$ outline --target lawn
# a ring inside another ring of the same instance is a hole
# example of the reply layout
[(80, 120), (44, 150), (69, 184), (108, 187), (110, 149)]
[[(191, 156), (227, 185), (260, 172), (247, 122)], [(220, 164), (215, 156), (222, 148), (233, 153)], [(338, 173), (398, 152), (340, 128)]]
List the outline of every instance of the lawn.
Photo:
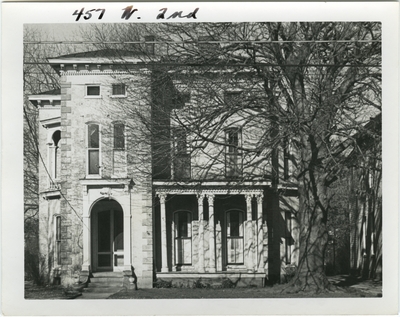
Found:
[[(160, 288), (132, 290), (122, 290), (108, 297), (110, 299), (193, 299), (210, 298), (214, 299), (233, 298), (342, 298), (373, 297), (382, 296), (381, 285), (374, 285), (370, 282), (358, 284), (359, 287), (345, 286), (332, 286), (332, 290), (320, 293), (309, 292), (289, 293), (288, 284), (275, 285), (271, 287), (259, 288)], [(37, 286), (29, 282), (25, 284), (25, 299), (70, 299), (74, 296), (68, 296), (65, 292), (65, 288), (61, 286)], [(85, 300), (85, 292), (81, 298)]]
[(277, 286), (262, 288), (229, 288), (225, 289), (189, 288), (170, 288), (148, 289), (143, 289), (127, 291), (123, 290), (110, 296), (109, 299), (178, 299), (182, 298), (189, 299), (212, 298), (212, 299), (225, 298), (297, 298), (314, 297), (318, 298), (347, 297), (365, 297), (371, 296), (361, 291), (345, 288), (336, 288), (335, 290), (317, 294), (312, 292), (291, 293), (287, 293), (287, 288), (283, 285), (275, 285)]

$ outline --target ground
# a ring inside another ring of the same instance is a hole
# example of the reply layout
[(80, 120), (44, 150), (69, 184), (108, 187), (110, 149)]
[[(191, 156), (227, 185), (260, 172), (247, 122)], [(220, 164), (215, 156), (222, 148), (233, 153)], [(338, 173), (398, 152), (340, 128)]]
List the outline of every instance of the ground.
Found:
[[(302, 298), (307, 297), (320, 298), (363, 297), (382, 297), (382, 286), (381, 282), (371, 281), (364, 281), (343, 276), (336, 276), (329, 279), (334, 286), (332, 291), (317, 294), (313, 293), (287, 293), (287, 284), (279, 285), (275, 285), (271, 287), (259, 288), (226, 288), (222, 289), (192, 288), (165, 288), (143, 289), (127, 291), (123, 290), (106, 297), (110, 299), (171, 299), (188, 298), (190, 299), (203, 298)], [(31, 283), (25, 283), (25, 299), (69, 299), (74, 298), (74, 295), (66, 291), (66, 289), (60, 286), (36, 286)], [(77, 297), (84, 299), (85, 293), (82, 297)]]

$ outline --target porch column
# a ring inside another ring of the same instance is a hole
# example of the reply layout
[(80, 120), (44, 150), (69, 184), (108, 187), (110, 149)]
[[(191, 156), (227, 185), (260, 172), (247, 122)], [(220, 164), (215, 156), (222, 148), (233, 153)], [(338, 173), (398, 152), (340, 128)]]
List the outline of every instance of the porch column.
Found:
[(215, 259), (215, 238), (214, 217), (214, 195), (207, 195), (208, 199), (209, 211), (209, 245), (210, 263), (209, 272), (216, 272)]
[(162, 251), (161, 264), (162, 264), (161, 268), (161, 272), (168, 272), (167, 253), (167, 240), (166, 219), (166, 208), (165, 203), (166, 195), (167, 194), (163, 193), (162, 194), (158, 194), (160, 201), (161, 213), (160, 211), (161, 221), (161, 245)]
[(204, 225), (203, 221), (204, 219), (203, 210), (203, 206), (204, 194), (199, 194), (201, 195), (197, 195), (198, 201), (198, 206), (199, 226), (199, 243), (198, 247), (199, 263), (199, 272), (205, 272), (204, 265)]
[(130, 209), (128, 210), (127, 211), (125, 207), (123, 210), (124, 219), (123, 220), (123, 228), (124, 254), (124, 271), (131, 271), (131, 219), (131, 214)]
[(245, 258), (245, 264), (248, 271), (251, 272), (254, 270), (253, 248), (254, 244), (253, 237), (253, 233), (252, 212), (252, 194), (245, 195), (246, 199), (246, 203), (247, 217), (246, 224), (245, 229), (246, 227), (245, 244), (245, 255), (247, 259), (247, 262)]
[(264, 263), (263, 256), (263, 242), (264, 238), (263, 221), (263, 211), (262, 209), (263, 195), (261, 194), (257, 196), (257, 226), (258, 230), (257, 235), (257, 250), (258, 248), (257, 257), (257, 270), (258, 272), (262, 273), (264, 272), (263, 261)]
[(83, 241), (83, 258), (82, 271), (90, 271), (91, 256), (90, 247), (90, 219), (89, 215), (84, 215), (83, 218), (83, 237), (82, 235)]

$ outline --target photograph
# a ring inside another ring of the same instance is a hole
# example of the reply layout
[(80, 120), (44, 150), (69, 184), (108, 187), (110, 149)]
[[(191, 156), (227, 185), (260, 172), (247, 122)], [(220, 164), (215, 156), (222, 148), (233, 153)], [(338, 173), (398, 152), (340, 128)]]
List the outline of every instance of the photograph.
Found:
[(1, 100), (1, 313), (6, 316), (274, 316), (399, 315), (399, 298), (399, 26), (399, 2), (295, 2), (87, 2), (2, 3)]
[[(25, 299), (148, 299), (213, 298), (370, 297), (382, 297), (382, 32), (380, 22), (296, 22), (120, 23), (86, 24), (74, 29), (67, 24), (25, 24), (23, 37), (24, 149), (24, 237)], [(125, 15), (136, 13), (128, 7)]]

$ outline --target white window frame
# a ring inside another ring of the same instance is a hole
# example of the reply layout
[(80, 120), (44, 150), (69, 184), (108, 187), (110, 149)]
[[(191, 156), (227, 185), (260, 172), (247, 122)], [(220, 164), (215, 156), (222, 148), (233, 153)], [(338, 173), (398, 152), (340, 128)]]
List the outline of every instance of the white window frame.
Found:
[[(102, 125), (97, 122), (87, 122), (86, 125), (86, 178), (88, 178), (97, 179), (102, 177), (102, 163), (101, 146), (102, 142), (101, 133), (101, 126)], [(98, 125), (99, 129), (99, 149), (98, 147), (99, 155), (99, 173), (97, 174), (89, 174), (89, 150), (93, 148), (89, 148), (89, 126), (91, 125)]]
[[(101, 98), (102, 94), (102, 91), (101, 84), (97, 83), (93, 83), (91, 84), (86, 84), (85, 87), (85, 98), (92, 99), (97, 99)], [(91, 87), (99, 87), (99, 95), (88, 95), (88, 88)]]

